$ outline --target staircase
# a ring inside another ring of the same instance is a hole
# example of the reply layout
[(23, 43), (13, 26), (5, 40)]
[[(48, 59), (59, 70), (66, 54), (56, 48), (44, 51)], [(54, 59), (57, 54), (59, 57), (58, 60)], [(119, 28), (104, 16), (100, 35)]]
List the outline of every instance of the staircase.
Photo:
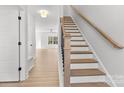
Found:
[(80, 31), (75, 23), (71, 17), (67, 16), (66, 16), (62, 18), (61, 17), (62, 39), (63, 55), (64, 77), (64, 86), (67, 87), (110, 87), (110, 86), (106, 81), (106, 76), (107, 78), (105, 71), (100, 66), (98, 61), (94, 54), (93, 50), (91, 49), (90, 48), (88, 43), (82, 35)]

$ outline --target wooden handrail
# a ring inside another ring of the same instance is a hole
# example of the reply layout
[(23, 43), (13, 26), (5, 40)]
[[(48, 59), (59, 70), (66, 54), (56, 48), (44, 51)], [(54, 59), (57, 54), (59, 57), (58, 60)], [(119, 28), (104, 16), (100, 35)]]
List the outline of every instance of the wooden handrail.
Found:
[(72, 6), (71, 6), (74, 11), (83, 19), (89, 24), (98, 32), (107, 40), (112, 44), (112, 46), (119, 49), (123, 49), (124, 47), (124, 46), (120, 44), (114, 40), (111, 38), (113, 37), (111, 37), (97, 26), (87, 18), (84, 14), (80, 13), (77, 9)]

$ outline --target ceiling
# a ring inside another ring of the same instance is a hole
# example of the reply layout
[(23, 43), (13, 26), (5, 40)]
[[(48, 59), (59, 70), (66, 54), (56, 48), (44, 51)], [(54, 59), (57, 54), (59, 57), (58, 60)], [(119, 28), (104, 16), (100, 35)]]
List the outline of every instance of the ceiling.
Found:
[[(33, 6), (28, 6), (28, 11), (32, 14), (33, 14), (35, 18), (36, 28), (37, 30), (35, 31), (42, 32), (49, 32), (51, 28), (52, 29), (55, 31), (56, 31), (58, 25), (60, 12), (60, 6), (56, 5), (31, 5)], [(46, 18), (41, 18), (40, 14), (37, 12), (40, 10), (48, 10), (48, 17)]]

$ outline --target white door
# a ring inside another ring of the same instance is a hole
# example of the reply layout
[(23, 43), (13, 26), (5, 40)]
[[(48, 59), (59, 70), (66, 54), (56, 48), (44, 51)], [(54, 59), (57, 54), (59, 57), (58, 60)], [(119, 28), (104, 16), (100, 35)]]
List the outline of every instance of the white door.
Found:
[(19, 38), (19, 22), (18, 17), (19, 13), (18, 10), (14, 9), (5, 9), (0, 7), (0, 82), (9, 81), (19, 81), (19, 73), (18, 69), (19, 65), (19, 48), (18, 44)]

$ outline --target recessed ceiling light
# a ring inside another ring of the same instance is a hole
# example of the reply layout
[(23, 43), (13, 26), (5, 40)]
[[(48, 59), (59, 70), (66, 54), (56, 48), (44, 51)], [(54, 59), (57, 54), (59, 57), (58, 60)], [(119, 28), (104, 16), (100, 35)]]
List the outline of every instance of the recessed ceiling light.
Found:
[(40, 10), (39, 12), (41, 17), (44, 18), (46, 18), (48, 15), (48, 11), (46, 10)]

